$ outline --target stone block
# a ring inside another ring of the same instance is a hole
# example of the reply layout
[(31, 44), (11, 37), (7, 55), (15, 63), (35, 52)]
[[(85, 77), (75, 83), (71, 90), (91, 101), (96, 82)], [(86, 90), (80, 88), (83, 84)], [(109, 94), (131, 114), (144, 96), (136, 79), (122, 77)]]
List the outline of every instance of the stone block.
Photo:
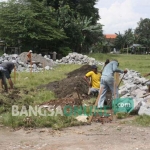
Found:
[(145, 115), (143, 114), (148, 115), (150, 116), (150, 107), (141, 106), (138, 112), (138, 115)]

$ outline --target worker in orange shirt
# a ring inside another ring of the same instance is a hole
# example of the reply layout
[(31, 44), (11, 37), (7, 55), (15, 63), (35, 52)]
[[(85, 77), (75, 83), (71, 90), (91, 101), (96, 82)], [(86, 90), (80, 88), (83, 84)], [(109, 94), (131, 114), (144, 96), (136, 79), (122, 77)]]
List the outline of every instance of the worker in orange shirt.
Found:
[(30, 50), (27, 55), (27, 63), (30, 63), (32, 66), (32, 55), (31, 57), (32, 50)]

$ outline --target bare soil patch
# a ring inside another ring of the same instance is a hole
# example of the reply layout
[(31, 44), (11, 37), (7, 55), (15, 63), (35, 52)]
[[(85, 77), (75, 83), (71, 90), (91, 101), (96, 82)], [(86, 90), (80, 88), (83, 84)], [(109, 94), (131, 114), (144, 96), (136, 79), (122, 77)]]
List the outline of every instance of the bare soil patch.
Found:
[(61, 130), (53, 130), (49, 128), (36, 129), (32, 129), (24, 130), (26, 129), (21, 129), (17, 131), (12, 131), (9, 129), (4, 128), (0, 127), (0, 144), (1, 150), (37, 150), (92, 150), (99, 150), (97, 149), (104, 150), (149, 150), (150, 148), (149, 138), (150, 136), (150, 128), (141, 127), (126, 125), (127, 124), (122, 124), (118, 121), (110, 123), (107, 124), (107, 123), (103, 125), (98, 123), (92, 123), (92, 125), (81, 126), (75, 127), (66, 128), (60, 131)]

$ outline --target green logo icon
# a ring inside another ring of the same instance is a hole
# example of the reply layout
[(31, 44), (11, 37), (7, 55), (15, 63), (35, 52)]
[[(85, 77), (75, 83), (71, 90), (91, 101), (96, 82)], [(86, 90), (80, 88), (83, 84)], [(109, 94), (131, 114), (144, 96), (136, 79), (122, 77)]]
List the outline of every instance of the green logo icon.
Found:
[(132, 98), (116, 98), (118, 99), (114, 99), (112, 103), (112, 106), (114, 113), (115, 114), (119, 112), (129, 113), (133, 110), (134, 106), (134, 102)]

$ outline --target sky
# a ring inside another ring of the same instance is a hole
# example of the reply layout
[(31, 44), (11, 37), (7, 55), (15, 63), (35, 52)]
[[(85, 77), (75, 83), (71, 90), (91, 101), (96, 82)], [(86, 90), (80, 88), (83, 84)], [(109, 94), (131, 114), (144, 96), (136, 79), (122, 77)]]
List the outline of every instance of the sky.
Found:
[(138, 26), (137, 22), (138, 23), (142, 17), (143, 19), (147, 18), (150, 18), (150, 0), (98, 0), (97, 4), (94, 6), (99, 9), (99, 14), (101, 19), (97, 22), (99, 22), (104, 25), (103, 28), (103, 33), (106, 34), (112, 34), (119, 33), (124, 33), (124, 31), (130, 28), (134, 29)]

